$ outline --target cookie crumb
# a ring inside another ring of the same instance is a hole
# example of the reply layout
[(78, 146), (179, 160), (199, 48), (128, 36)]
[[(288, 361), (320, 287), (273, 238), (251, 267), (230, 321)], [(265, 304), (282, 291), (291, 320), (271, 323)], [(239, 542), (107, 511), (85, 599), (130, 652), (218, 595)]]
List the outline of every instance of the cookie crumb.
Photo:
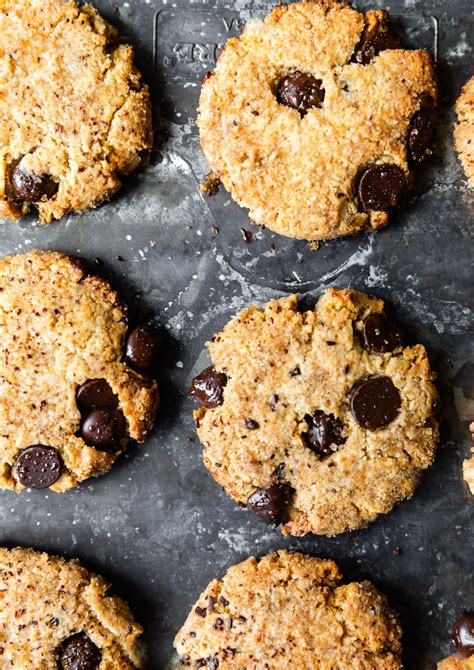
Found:
[(210, 197), (211, 197), (217, 194), (222, 181), (219, 178), (214, 172), (209, 172), (199, 186), (200, 191), (206, 193)]

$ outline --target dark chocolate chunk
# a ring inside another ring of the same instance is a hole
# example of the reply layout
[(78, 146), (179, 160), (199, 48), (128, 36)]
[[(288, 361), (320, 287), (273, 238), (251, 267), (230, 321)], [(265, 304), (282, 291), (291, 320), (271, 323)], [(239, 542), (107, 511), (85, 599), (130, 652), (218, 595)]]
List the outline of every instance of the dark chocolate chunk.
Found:
[(435, 109), (424, 109), (420, 110), (413, 116), (409, 130), (408, 141), (408, 148), (412, 159), (414, 163), (420, 163), (426, 156), (427, 151), (431, 144), (435, 133), (437, 122), (437, 115)]
[(135, 327), (128, 335), (125, 352), (125, 363), (140, 370), (145, 370), (150, 368), (156, 360), (161, 342), (159, 331), (152, 323), (140, 325)]
[(78, 387), (76, 394), (76, 402), (81, 413), (88, 413), (92, 410), (105, 408), (114, 409), (118, 408), (118, 398), (113, 392), (107, 381), (102, 378), (98, 379), (92, 379), (88, 380)]
[(303, 439), (308, 447), (320, 455), (331, 455), (336, 449), (331, 448), (331, 445), (341, 445), (347, 440), (342, 434), (343, 426), (341, 421), (332, 414), (327, 414), (321, 410), (317, 410), (311, 415), (306, 415), (304, 418), (308, 425), (308, 430), (302, 434)]
[(401, 328), (397, 325), (388, 320), (381, 314), (370, 314), (364, 321), (362, 335), (362, 339), (364, 346), (376, 352), (381, 353), (391, 352), (398, 348), (403, 346), (403, 334)]
[(360, 204), (364, 210), (384, 211), (399, 204), (408, 188), (404, 171), (396, 165), (392, 164), (378, 164), (372, 165), (364, 169), (359, 178), (358, 185), (358, 197)]
[(80, 434), (87, 445), (103, 451), (113, 450), (118, 447), (120, 439), (124, 431), (124, 420), (123, 415), (120, 411), (104, 408), (96, 409), (86, 416), (81, 425)]
[(63, 468), (63, 462), (59, 452), (56, 448), (40, 445), (35, 445), (22, 449), (19, 453), (16, 459), (14, 469), (16, 477), (21, 484), (25, 486), (40, 489), (46, 488), (54, 484), (60, 476)]
[(286, 509), (290, 502), (294, 491), (290, 485), (279, 482), (256, 490), (248, 499), (247, 506), (252, 512), (269, 523), (278, 523), (281, 521)]
[(366, 66), (369, 63), (382, 51), (392, 49), (400, 49), (400, 42), (392, 35), (388, 32), (378, 32), (373, 34), (359, 44), (352, 58), (352, 61)]
[(223, 403), (223, 394), (227, 381), (226, 375), (217, 371), (213, 365), (204, 370), (193, 379), (191, 386), (189, 390), (189, 395), (195, 399), (198, 403), (207, 408), (215, 408)]
[(298, 366), (295, 367), (295, 368), (290, 371), (290, 376), (292, 377), (299, 376), (301, 373), (300, 367)]
[(198, 606), (195, 609), (196, 614), (199, 616), (204, 618), (206, 616), (207, 612), (206, 608), (205, 608)]
[(322, 80), (316, 79), (313, 75), (297, 71), (282, 78), (277, 87), (277, 99), (280, 104), (296, 109), (303, 117), (311, 107), (321, 107), (326, 93), (322, 87)]
[(384, 427), (394, 420), (397, 415), (401, 405), (401, 399), (399, 391), (394, 385), (390, 378), (383, 376), (377, 376), (365, 380), (359, 383), (351, 395), (351, 408), (354, 418), (361, 427), (373, 430)]
[(23, 171), (19, 163), (16, 163), (11, 172), (11, 191), (13, 199), (17, 202), (38, 202), (47, 200), (53, 197), (56, 193), (58, 189), (58, 185), (49, 174), (45, 174), (37, 175), (32, 173)]
[(79, 633), (67, 639), (62, 645), (59, 654), (58, 662), (60, 670), (95, 670), (99, 667), (102, 657), (101, 651), (90, 639), (85, 633)]
[(255, 430), (259, 428), (259, 423), (256, 421), (250, 418), (247, 418), (245, 421), (245, 426), (250, 430)]
[(468, 657), (474, 654), (474, 612), (464, 612), (456, 621), (453, 627), (452, 636), (452, 641), (457, 653), (464, 657)]

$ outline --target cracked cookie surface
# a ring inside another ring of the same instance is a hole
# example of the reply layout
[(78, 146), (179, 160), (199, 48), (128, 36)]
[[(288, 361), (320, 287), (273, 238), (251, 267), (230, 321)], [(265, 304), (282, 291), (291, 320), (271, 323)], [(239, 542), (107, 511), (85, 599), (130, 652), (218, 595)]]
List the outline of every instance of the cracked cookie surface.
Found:
[(151, 109), (148, 90), (133, 63), (133, 52), (130, 46), (120, 43), (117, 31), (103, 19), (91, 5), (78, 6), (73, 2), (62, 0), (0, 0), (0, 218), (17, 219), (33, 205), (37, 207), (42, 224), (61, 218), (68, 212), (86, 210), (111, 196), (120, 186), (120, 177), (136, 169), (152, 147)]
[(401, 669), (401, 630), (396, 617), (383, 596), (368, 582), (344, 584), (335, 562), (310, 557), (303, 554), (280, 551), (259, 559), (251, 558), (230, 568), (222, 579), (212, 581), (199, 599), (173, 643), (181, 657), (181, 667), (199, 667), (223, 670), (282, 670), (286, 668), (332, 670), (390, 670)]
[(33, 668), (37, 670), (111, 670), (117, 668), (132, 670), (143, 666), (137, 639), (142, 631), (141, 627), (136, 623), (127, 605), (119, 597), (107, 595), (109, 586), (103, 578), (90, 573), (77, 562), (23, 548), (12, 549), (0, 548), (0, 667), (5, 668)]
[(283, 522), (282, 532), (293, 535), (316, 534), (332, 535), (363, 527), (380, 514), (388, 512), (397, 502), (412, 495), (422, 471), (433, 462), (439, 428), (434, 414), (438, 396), (424, 346), (403, 346), (403, 335), (398, 326), (382, 316), (384, 301), (355, 291), (328, 289), (319, 300), (314, 311), (298, 312), (296, 295), (272, 301), (262, 307), (252, 306), (238, 313), (208, 344), (213, 365), (194, 379), (190, 392), (202, 406), (195, 413), (198, 435), (204, 446), (203, 460), (210, 473), (228, 495), (268, 521)]
[(86, 273), (84, 262), (76, 258), (53, 252), (34, 251), (21, 255), (0, 259), (0, 326), (2, 334), (0, 348), (0, 487), (19, 491), (26, 486), (64, 491), (89, 477), (106, 473), (131, 439), (142, 442), (152, 425), (158, 403), (157, 384), (146, 372), (130, 368), (126, 352), (136, 328), (130, 331), (123, 304), (105, 280)]
[(456, 103), (456, 110), (458, 118), (458, 122), (455, 126), (454, 137), (456, 150), (471, 188), (474, 188), (474, 75), (465, 85)]
[(250, 22), (240, 39), (230, 38), (219, 58), (215, 70), (203, 82), (198, 121), (202, 148), (211, 168), (238, 203), (249, 209), (251, 220), (285, 236), (315, 240), (328, 239), (382, 227), (388, 220), (387, 210), (400, 202), (412, 180), (412, 163), (420, 161), (428, 151), (435, 125), (433, 108), (437, 97), (436, 81), (430, 53), (419, 50), (404, 50), (388, 32), (388, 14), (381, 10), (359, 13), (345, 3), (322, 0), (275, 7), (263, 23)]

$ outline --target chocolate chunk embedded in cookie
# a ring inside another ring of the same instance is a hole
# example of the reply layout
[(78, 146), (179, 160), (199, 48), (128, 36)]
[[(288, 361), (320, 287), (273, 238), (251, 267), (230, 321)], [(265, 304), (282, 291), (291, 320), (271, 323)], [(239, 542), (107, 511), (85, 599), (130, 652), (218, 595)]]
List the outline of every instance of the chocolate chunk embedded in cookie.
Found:
[(0, 548), (0, 587), (2, 607), (0, 621), (0, 663), (1, 667), (64, 670), (100, 670), (104, 668), (127, 670), (134, 670), (142, 667), (142, 657), (137, 641), (143, 629), (135, 622), (127, 604), (117, 597), (108, 595), (109, 586), (102, 577), (90, 573), (75, 560), (67, 561), (61, 558), (23, 548), (11, 549)]
[(276, 6), (262, 23), (251, 22), (239, 39), (231, 38), (219, 58), (215, 70), (203, 83), (198, 121), (202, 148), (212, 170), (239, 204), (249, 209), (252, 220), (286, 236), (314, 240), (328, 239), (379, 228), (388, 222), (390, 211), (402, 203), (413, 181), (412, 168), (429, 153), (436, 123), (437, 84), (432, 59), (426, 50), (404, 50), (389, 29), (389, 15), (383, 10), (358, 12), (345, 2), (323, 0)]
[[(152, 425), (158, 402), (157, 384), (143, 369), (139, 371), (129, 366), (126, 358), (128, 324), (124, 308), (117, 295), (103, 278), (86, 274), (84, 263), (59, 253), (35, 251), (22, 255), (0, 259), (0, 326), (2, 333), (0, 345), (0, 415), (2, 427), (0, 438), (0, 488), (49, 488), (62, 492), (89, 477), (106, 473), (130, 440), (143, 441)], [(150, 359), (147, 353), (140, 362)], [(154, 346), (149, 343), (147, 352)]]
[(3, 0), (0, 4), (1, 59), (0, 78), (0, 218), (17, 219), (33, 207), (37, 207), (42, 224), (60, 218), (71, 211), (84, 211), (110, 197), (120, 187), (122, 176), (135, 170), (152, 148), (151, 108), (148, 90), (134, 65), (132, 48), (121, 41), (116, 29), (106, 22), (90, 4), (79, 7), (75, 2), (63, 0), (46, 0), (40, 3), (29, 0)]
[(383, 316), (383, 301), (355, 291), (330, 289), (323, 294), (313, 311), (299, 312), (296, 295), (241, 311), (208, 345), (213, 365), (195, 379), (190, 392), (203, 406), (195, 412), (197, 431), (204, 446), (203, 459), (210, 473), (231, 497), (267, 521), (281, 524), (285, 534), (303, 535), (311, 532), (332, 535), (363, 527), (379, 515), (387, 512), (400, 500), (411, 496), (422, 472), (433, 461), (439, 432), (434, 408), (437, 396), (426, 352), (422, 345), (404, 346), (401, 328)]
[(379, 670), (401, 670), (401, 630), (395, 614), (384, 597), (368, 582), (344, 584), (335, 562), (310, 557), (303, 554), (280, 551), (258, 559), (252, 558), (229, 568), (223, 579), (211, 581), (174, 640), (174, 644), (181, 658), (180, 668), (212, 668), (220, 670), (255, 669), (294, 670), (373, 668)]

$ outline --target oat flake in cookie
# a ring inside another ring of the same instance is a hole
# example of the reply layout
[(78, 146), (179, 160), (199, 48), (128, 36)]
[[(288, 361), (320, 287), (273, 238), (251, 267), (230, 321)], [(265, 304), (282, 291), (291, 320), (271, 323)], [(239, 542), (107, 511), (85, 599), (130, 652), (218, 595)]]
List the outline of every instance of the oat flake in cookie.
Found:
[(458, 122), (455, 127), (454, 136), (456, 149), (468, 180), (470, 186), (474, 188), (474, 75), (465, 85), (456, 103), (456, 110), (458, 118)]
[(67, 561), (61, 558), (23, 548), (11, 549), (0, 548), (0, 596), (1, 605), (0, 628), (0, 668), (59, 670), (134, 670), (142, 667), (142, 658), (137, 639), (142, 631), (125, 602), (115, 596), (108, 596), (109, 586), (102, 577), (90, 573), (75, 560)]
[(87, 274), (83, 260), (52, 252), (35, 251), (22, 255), (0, 259), (0, 418), (0, 488), (19, 490), (25, 487), (50, 488), (59, 493), (88, 478), (106, 473), (130, 440), (143, 441), (151, 428), (158, 404), (158, 388), (148, 371), (136, 364), (151, 361), (157, 354), (151, 325), (129, 326), (122, 302), (106, 281), (98, 277)]
[(390, 33), (388, 12), (381, 10), (360, 13), (342, 1), (322, 0), (277, 6), (262, 23), (250, 22), (241, 38), (228, 41), (211, 76), (206, 77), (202, 89), (198, 122), (202, 147), (211, 168), (239, 204), (250, 209), (250, 219), (286, 236), (314, 240), (327, 239), (378, 228), (388, 223), (390, 209), (401, 204), (412, 183), (413, 168), (429, 153), (436, 123), (437, 85), (431, 57), (427, 51), (402, 49), (396, 37)]
[(69, 212), (86, 210), (108, 198), (120, 187), (122, 177), (136, 169), (152, 147), (151, 109), (148, 90), (134, 65), (132, 48), (120, 42), (118, 32), (100, 17), (93, 7), (63, 0), (0, 0), (0, 218), (17, 219), (33, 207), (37, 207), (42, 224), (60, 218)]
[(181, 658), (181, 667), (220, 670), (285, 670), (290, 667), (296, 670), (365, 670), (372, 668), (379, 670), (401, 670), (401, 630), (396, 616), (383, 596), (368, 582), (344, 584), (335, 562), (310, 557), (303, 554), (280, 551), (259, 559), (251, 558), (230, 568), (222, 579), (212, 581), (201, 596), (176, 637), (174, 644)]
[(437, 395), (427, 355), (423, 345), (406, 346), (402, 329), (383, 314), (384, 301), (355, 291), (328, 289), (319, 300), (314, 311), (298, 312), (297, 295), (242, 310), (208, 345), (213, 365), (197, 378), (192, 382), (191, 393), (201, 406), (195, 413), (198, 434), (204, 446), (203, 459), (208, 470), (229, 496), (266, 521), (281, 523), (284, 534), (303, 535), (311, 532), (328, 536), (363, 527), (379, 515), (388, 512), (397, 502), (412, 495), (422, 471), (432, 463), (439, 434), (435, 413)]

